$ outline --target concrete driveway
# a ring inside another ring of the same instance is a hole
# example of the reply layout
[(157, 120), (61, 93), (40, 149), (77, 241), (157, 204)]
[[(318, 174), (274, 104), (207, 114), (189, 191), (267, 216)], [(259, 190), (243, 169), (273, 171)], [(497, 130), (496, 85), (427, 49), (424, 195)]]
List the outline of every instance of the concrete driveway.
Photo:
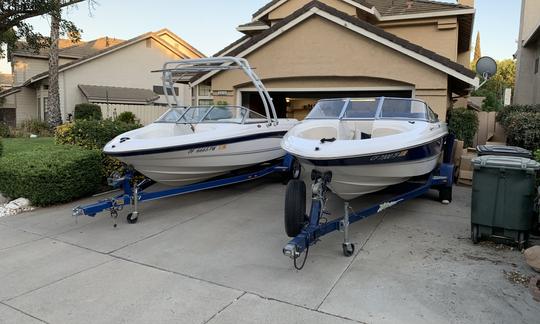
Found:
[[(285, 187), (269, 178), (255, 182), (143, 204), (139, 224), (129, 225), (124, 219), (126, 212), (121, 213), (120, 226), (114, 230), (109, 215), (103, 214), (95, 218), (82, 217), (77, 224), (69, 214), (74, 204), (38, 210), (34, 212), (0, 219), (0, 323), (381, 323), (537, 323), (540, 316), (540, 303), (534, 302), (525, 286), (508, 280), (505, 273), (532, 275), (520, 252), (490, 244), (473, 246), (469, 239), (470, 188), (456, 187), (452, 205), (441, 205), (429, 195), (389, 209), (381, 214), (352, 226), (352, 236), (357, 245), (356, 254), (350, 258), (342, 257), (340, 232), (327, 236), (311, 250), (305, 269), (299, 273), (280, 251), (288, 239), (284, 233), (282, 216)], [(329, 209), (339, 214), (343, 205), (334, 197)], [(351, 206), (358, 208), (366, 202), (356, 200)], [(77, 203), (94, 202), (95, 197)]]

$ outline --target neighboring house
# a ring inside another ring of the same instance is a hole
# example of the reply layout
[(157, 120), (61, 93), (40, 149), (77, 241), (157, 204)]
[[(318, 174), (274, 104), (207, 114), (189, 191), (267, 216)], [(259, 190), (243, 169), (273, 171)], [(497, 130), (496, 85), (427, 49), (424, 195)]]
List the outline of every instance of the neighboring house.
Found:
[[(426, 100), (433, 109), (444, 119), (447, 110), (458, 97), (466, 97), (479, 82), (474, 72), (469, 69), (472, 32), (475, 13), (474, 0), (462, 0), (457, 4), (420, 0), (323, 0), (319, 1), (297, 0), (273, 0), (255, 13), (251, 22), (237, 28), (246, 35), (219, 52), (215, 56), (237, 56), (247, 58), (272, 95), (280, 117), (290, 117), (303, 118), (318, 99), (333, 97), (358, 97), (381, 96), (414, 97)], [(198, 87), (194, 100), (201, 104), (217, 101), (226, 101), (231, 104), (242, 104), (261, 111), (261, 104), (252, 85), (237, 71), (211, 72), (193, 79), (191, 84)]]
[(518, 42), (517, 63), (516, 85), (514, 97), (515, 104), (540, 104), (540, 1), (536, 0), (522, 0), (522, 7), (520, 29)]
[[(169, 30), (164, 29), (157, 32), (150, 32), (126, 41), (106, 37), (87, 42), (73, 44), (66, 41), (61, 41), (59, 54), (60, 60), (59, 73), (60, 105), (63, 119), (66, 120), (73, 112), (75, 105), (83, 102), (138, 105), (163, 104), (161, 74), (150, 72), (162, 68), (164, 62), (171, 60), (205, 57), (204, 55)], [(13, 103), (17, 124), (29, 119), (43, 120), (47, 103), (48, 89), (48, 50), (43, 50), (37, 53), (20, 48), (9, 53), (13, 74), (13, 87), (0, 93), (0, 97)], [(175, 90), (187, 105), (191, 100), (191, 92), (188, 87), (180, 85)]]
[[(13, 100), (9, 100), (5, 98), (0, 98), (0, 123), (4, 123), (13, 126), (15, 123), (15, 111), (14, 104)], [(6, 74), (0, 73), (0, 92), (9, 91), (12, 87), (13, 79), (11, 74)]]

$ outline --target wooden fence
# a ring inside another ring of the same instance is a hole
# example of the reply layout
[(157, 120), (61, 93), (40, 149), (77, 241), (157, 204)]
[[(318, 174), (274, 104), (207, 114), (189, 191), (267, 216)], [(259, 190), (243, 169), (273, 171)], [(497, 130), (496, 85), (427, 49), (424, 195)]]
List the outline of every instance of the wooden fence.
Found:
[(145, 105), (135, 105), (113, 104), (98, 104), (101, 108), (102, 112), (104, 118), (114, 118), (123, 112), (128, 111), (133, 112), (142, 125), (147, 125), (153, 122), (167, 111), (168, 107), (163, 106)]

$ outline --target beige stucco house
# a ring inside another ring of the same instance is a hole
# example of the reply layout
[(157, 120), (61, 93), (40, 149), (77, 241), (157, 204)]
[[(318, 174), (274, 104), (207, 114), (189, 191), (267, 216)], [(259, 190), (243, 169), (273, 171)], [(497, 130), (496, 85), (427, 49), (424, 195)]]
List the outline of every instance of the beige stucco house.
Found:
[[(458, 4), (453, 4), (421, 0), (273, 0), (253, 14), (252, 21), (237, 28), (246, 35), (219, 52), (215, 56), (237, 56), (247, 58), (271, 93), (280, 116), (303, 118), (318, 99), (332, 97), (348, 97), (387, 96), (414, 97), (426, 100), (443, 119), (447, 110), (459, 98), (468, 95), (471, 89), (478, 85), (478, 80), (474, 72), (469, 69), (471, 36), (475, 13), (474, 0), (463, 0)], [(191, 81), (197, 87), (194, 96), (195, 103), (204, 104), (212, 100), (245, 105), (257, 110), (261, 108), (253, 88), (239, 71), (231, 71), (209, 73)]]
[(517, 63), (516, 85), (514, 99), (515, 104), (540, 104), (540, 1), (536, 0), (523, 0), (522, 5), (520, 29), (518, 42)]
[[(59, 76), (60, 102), (62, 117), (66, 120), (73, 111), (76, 104), (85, 102), (140, 105), (157, 104), (162, 103), (163, 88), (160, 74), (150, 72), (161, 68), (165, 61), (179, 59), (205, 57), (202, 53), (167, 29), (154, 32), (150, 32), (126, 41), (106, 37), (87, 42), (73, 44), (68, 41), (61, 41)], [(16, 120), (9, 122), (19, 124), (23, 121), (29, 119), (43, 120), (48, 91), (48, 50), (37, 53), (20, 48), (10, 53), (9, 57), (12, 66), (13, 87), (0, 93), (0, 98), (4, 98), (2, 111), (13, 110)], [(187, 105), (191, 100), (191, 91), (186, 86), (179, 85), (176, 90)]]

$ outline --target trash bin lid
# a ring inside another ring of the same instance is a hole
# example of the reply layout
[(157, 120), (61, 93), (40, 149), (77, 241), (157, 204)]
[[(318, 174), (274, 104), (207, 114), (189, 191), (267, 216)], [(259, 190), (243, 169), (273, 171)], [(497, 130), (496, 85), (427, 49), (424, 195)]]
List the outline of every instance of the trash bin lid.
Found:
[(494, 145), (478, 145), (477, 150), (479, 156), (488, 155), (492, 155), (513, 156), (527, 158), (532, 159), (532, 152), (523, 148), (514, 146)]
[(535, 171), (540, 169), (540, 163), (534, 160), (525, 158), (517, 157), (506, 156), (488, 155), (473, 158), (472, 163), (477, 167), (499, 168), (510, 169), (514, 169), (531, 170)]

